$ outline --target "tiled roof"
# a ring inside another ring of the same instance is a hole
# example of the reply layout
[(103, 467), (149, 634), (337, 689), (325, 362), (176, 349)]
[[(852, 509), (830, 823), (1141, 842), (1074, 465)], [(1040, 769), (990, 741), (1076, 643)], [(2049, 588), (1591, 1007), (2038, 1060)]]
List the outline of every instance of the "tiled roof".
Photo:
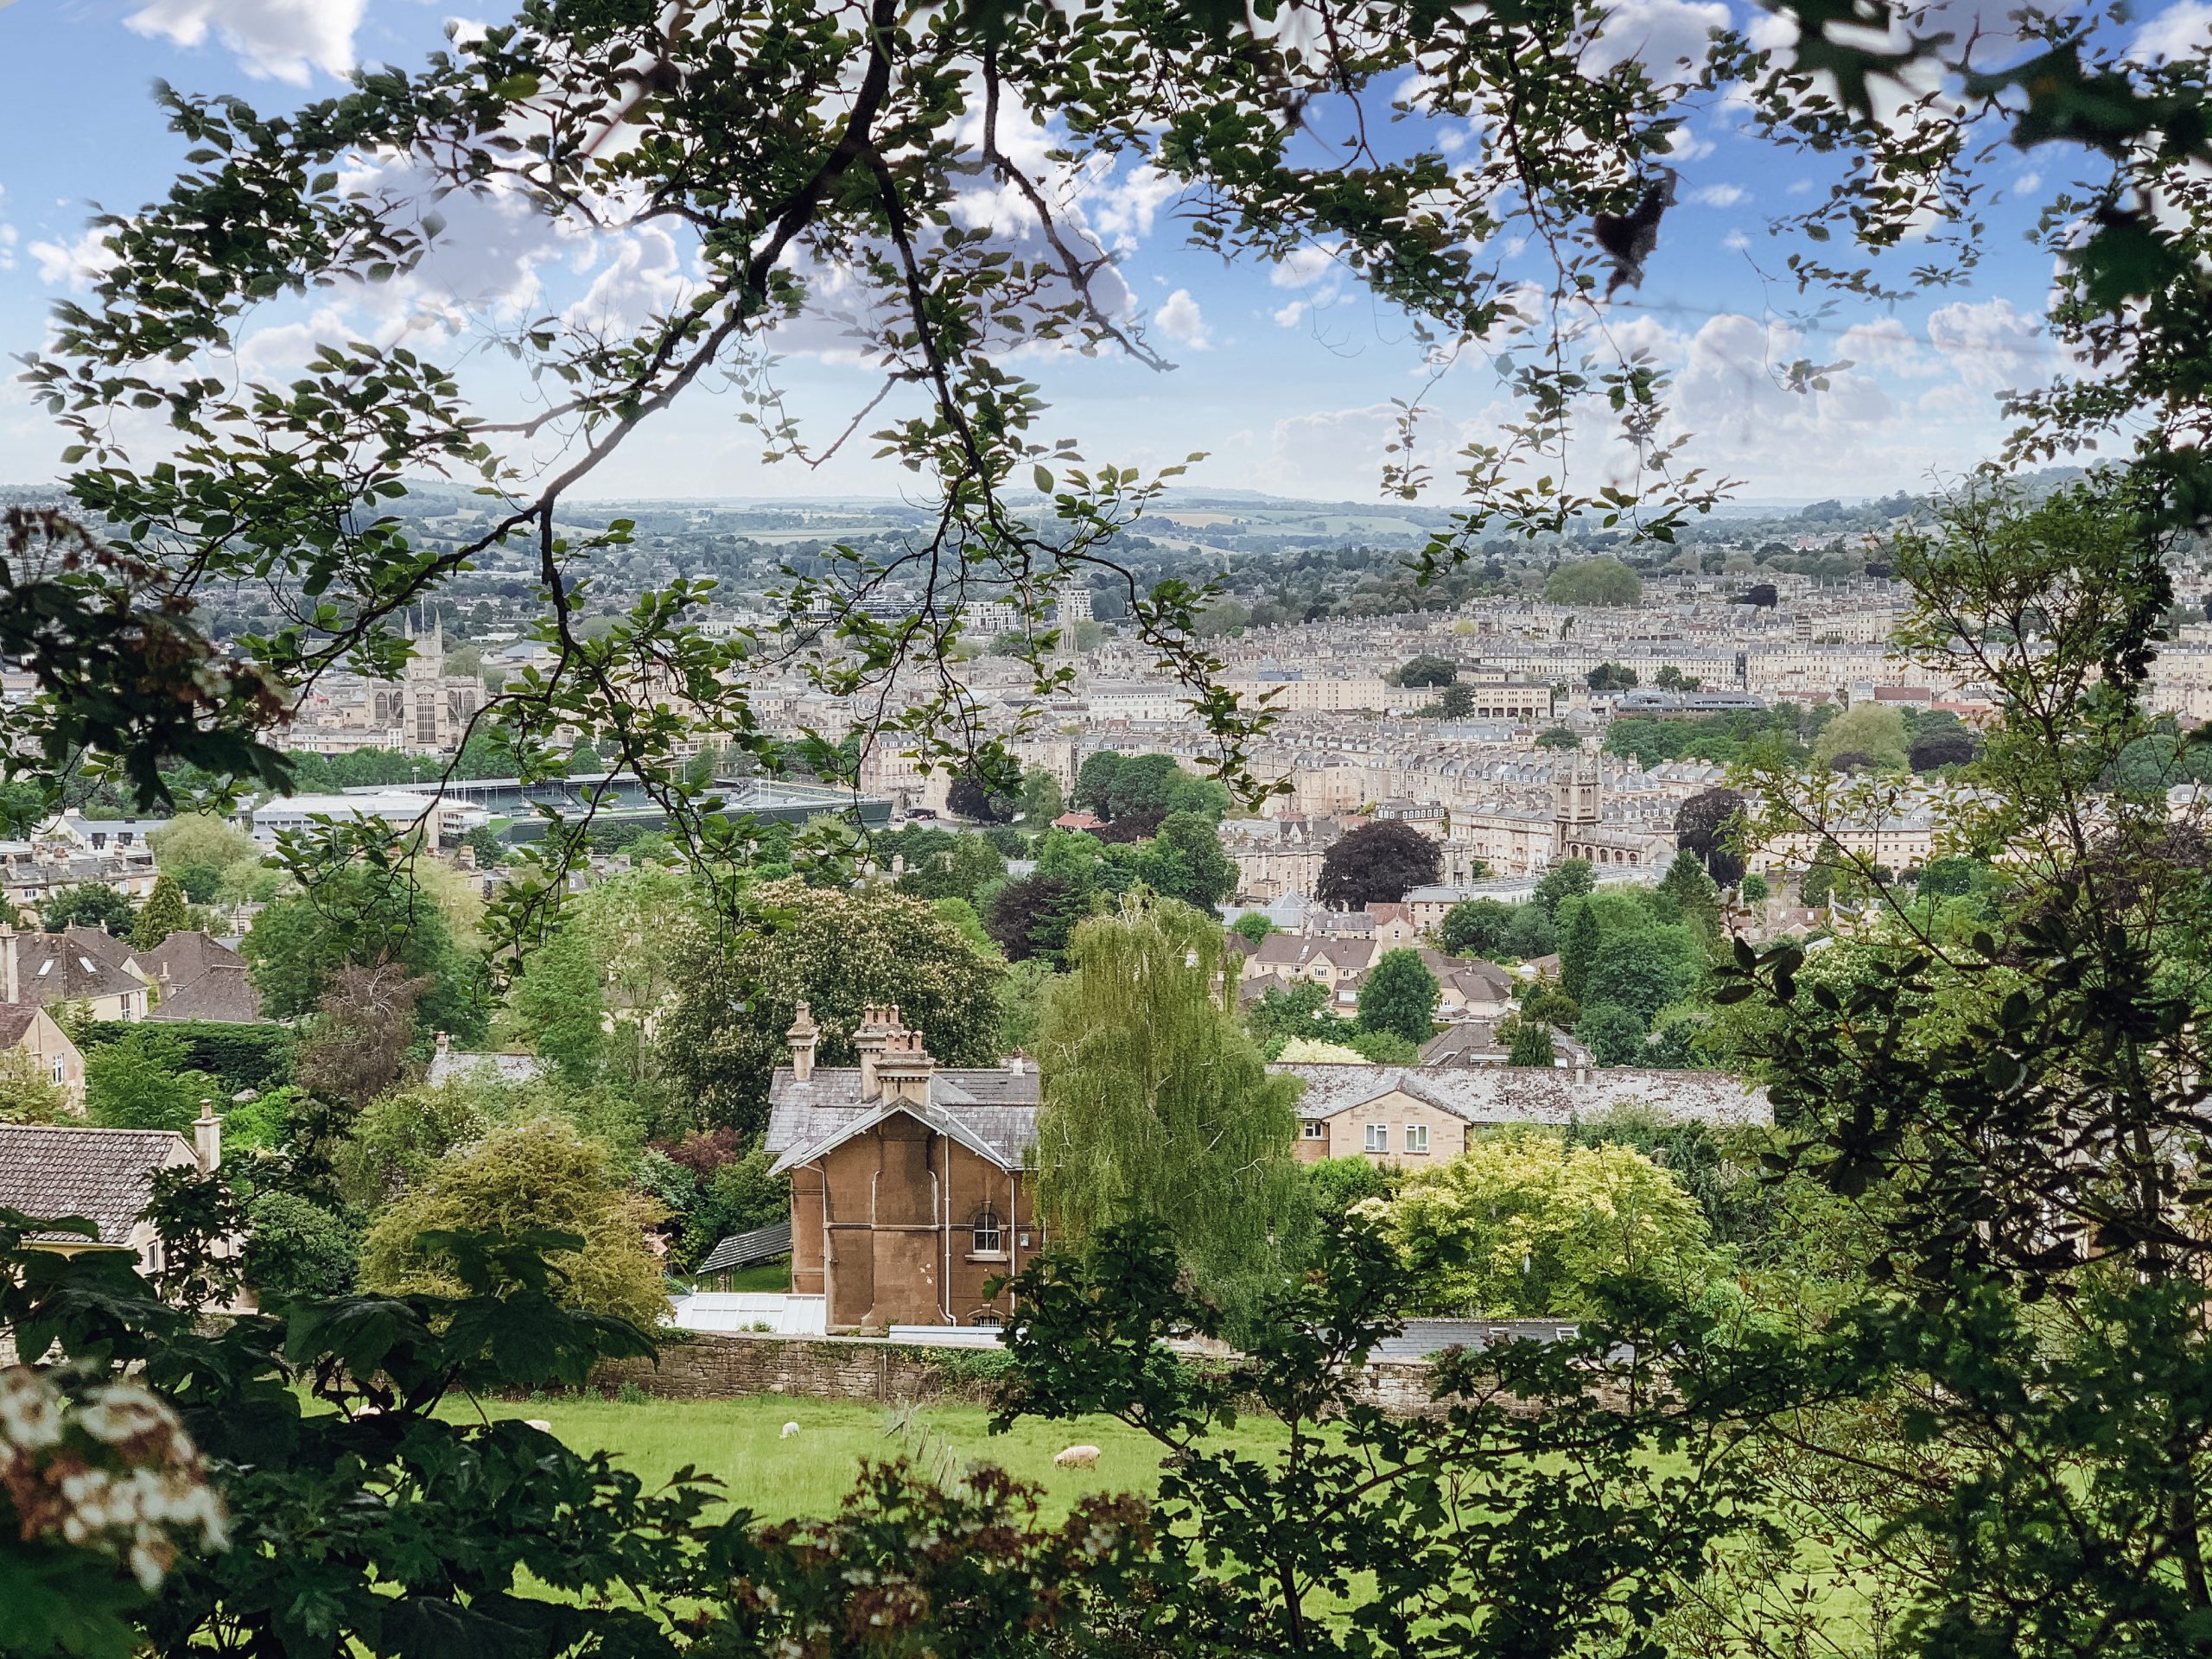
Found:
[(168, 1131), (0, 1124), (0, 1205), (37, 1218), (86, 1217), (98, 1224), (101, 1243), (124, 1246), (150, 1195), (152, 1178), (160, 1169), (194, 1163), (193, 1147), (183, 1137)]
[(12, 1048), (21, 1042), (40, 1010), (39, 1004), (18, 1001), (10, 1003), (0, 1003), (0, 1049)]
[(235, 964), (217, 964), (164, 990), (161, 1000), (147, 1017), (155, 1021), (200, 1020), (223, 1023), (254, 1024), (262, 1021), (261, 999), (242, 961)]
[[(931, 1127), (959, 1141), (1002, 1168), (1017, 1168), (1035, 1139), (1039, 1083), (1033, 1065), (1016, 1072), (1006, 1068), (943, 1068), (932, 1074), (928, 1108), (917, 1115)], [(785, 1068), (778, 1069), (769, 1090), (771, 1114), (763, 1147), (776, 1158), (779, 1171), (805, 1162), (884, 1116), (887, 1102), (861, 1100), (857, 1068), (817, 1068), (803, 1084)]]
[(792, 1242), (791, 1224), (788, 1217), (768, 1226), (725, 1237), (719, 1241), (696, 1270), (701, 1274), (731, 1270), (770, 1261), (791, 1252)]
[(1764, 1090), (1747, 1090), (1740, 1080), (1722, 1073), (1598, 1067), (1579, 1079), (1572, 1071), (1555, 1068), (1430, 1065), (1410, 1066), (1289, 1064), (1272, 1065), (1269, 1070), (1300, 1077), (1306, 1084), (1299, 1109), (1301, 1118), (1324, 1118), (1397, 1090), (1477, 1124), (1530, 1123), (1559, 1126), (1631, 1105), (1643, 1105), (1667, 1117), (1717, 1124), (1764, 1123), (1771, 1120)]

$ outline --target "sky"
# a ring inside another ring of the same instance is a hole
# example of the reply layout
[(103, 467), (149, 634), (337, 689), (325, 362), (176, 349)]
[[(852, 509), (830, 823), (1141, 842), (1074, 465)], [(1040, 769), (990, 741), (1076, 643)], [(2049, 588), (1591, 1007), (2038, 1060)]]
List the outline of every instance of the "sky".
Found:
[[(1804, 206), (1819, 177), (1760, 142), (1724, 102), (1700, 110), (1677, 148), (1681, 191), (1640, 289), (1616, 303), (1610, 323), (1673, 370), (1693, 461), (1740, 481), (1740, 499), (1784, 502), (1926, 489), (1993, 453), (2003, 433), (1997, 394), (2046, 378), (2053, 364), (2042, 329), (2050, 259), (2026, 242), (2033, 161), (1997, 183), (1989, 257), (1969, 283), (1891, 308), (1843, 306), (1799, 326), (1769, 220)], [(1428, 379), (1405, 321), (1371, 302), (1321, 248), (1276, 266), (1234, 265), (1189, 245), (1172, 190), (1128, 164), (1080, 185), (1081, 220), (1118, 255), (1128, 302), (1176, 367), (1165, 374), (1127, 360), (1065, 357), (1027, 363), (1053, 406), (1043, 435), (1076, 438), (1090, 460), (1150, 469), (1204, 451), (1189, 483), (1325, 499), (1376, 500), (1395, 399), (1420, 394)], [(417, 64), (456, 13), (425, 0), (0, 0), (0, 63), (9, 66), (0, 119), (0, 346), (10, 358), (39, 346), (54, 300), (86, 289), (88, 214), (132, 207), (162, 191), (188, 146), (167, 130), (149, 91), (157, 79), (276, 109), (335, 92), (356, 64)], [(656, 235), (595, 242), (559, 236), (496, 204), (459, 210), (434, 264), (385, 293), (270, 313), (246, 334), (242, 357), (253, 370), (281, 376), (302, 361), (319, 331), (487, 357), (481, 333), (451, 314), (457, 296), (480, 316), (629, 316), (695, 276), (687, 251)], [(911, 494), (912, 480), (856, 443), (817, 467), (767, 464), (727, 394), (692, 399), (614, 457), (587, 492), (599, 496), (754, 497)], [(1489, 369), (1469, 359), (1430, 388), (1425, 454), (1440, 481), (1427, 499), (1449, 505), (1451, 452), (1494, 434), (1511, 412)], [(838, 349), (833, 327), (797, 338), (781, 375), (801, 416), (833, 432), (864, 404), (877, 384)], [(1620, 0), (1610, 34), (1653, 61), (1690, 49), (1715, 25), (1755, 22), (1740, 0)], [(55, 477), (64, 438), (12, 382), (0, 385), (0, 483), (39, 484)], [(2172, 49), (2203, 41), (2212, 25), (2209, 0), (2176, 0), (2138, 27)], [(1777, 386), (1774, 367), (1800, 357), (1853, 364), (1811, 396)]]

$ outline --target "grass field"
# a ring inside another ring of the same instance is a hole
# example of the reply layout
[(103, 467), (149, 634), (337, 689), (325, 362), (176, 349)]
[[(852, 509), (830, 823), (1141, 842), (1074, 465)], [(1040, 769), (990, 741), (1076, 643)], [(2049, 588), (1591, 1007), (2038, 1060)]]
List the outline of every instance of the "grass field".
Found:
[[(887, 1434), (893, 1414), (873, 1403), (762, 1396), (724, 1401), (624, 1402), (595, 1398), (486, 1403), (490, 1415), (543, 1419), (563, 1441), (576, 1451), (606, 1450), (652, 1487), (687, 1463), (720, 1479), (730, 1501), (770, 1520), (833, 1513), (853, 1485), (862, 1461), (921, 1452), (919, 1436)], [(962, 1458), (995, 1462), (1044, 1489), (1047, 1510), (1058, 1515), (1086, 1491), (1154, 1491), (1158, 1484), (1160, 1450), (1149, 1440), (1109, 1419), (1090, 1418), (1056, 1423), (1024, 1421), (1003, 1435), (991, 1435), (983, 1408), (950, 1405), (922, 1409), (913, 1418), (931, 1430)], [(1102, 1460), (1092, 1471), (1057, 1470), (1051, 1459), (1065, 1446), (1088, 1443), (1102, 1448)], [(1262, 1419), (1241, 1423), (1237, 1440), (1257, 1449), (1281, 1439), (1279, 1426)], [(798, 1421), (801, 1431), (788, 1440), (779, 1437), (786, 1421)]]

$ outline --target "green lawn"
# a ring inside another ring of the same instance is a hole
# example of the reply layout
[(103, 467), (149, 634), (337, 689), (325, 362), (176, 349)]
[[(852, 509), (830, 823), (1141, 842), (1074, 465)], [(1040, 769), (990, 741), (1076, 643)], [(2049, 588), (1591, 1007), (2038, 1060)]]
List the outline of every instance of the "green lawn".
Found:
[[(861, 1462), (925, 1451), (919, 1434), (887, 1435), (893, 1414), (872, 1403), (756, 1395), (724, 1401), (622, 1402), (595, 1398), (524, 1402), (486, 1402), (490, 1415), (543, 1419), (575, 1451), (606, 1450), (652, 1486), (687, 1463), (721, 1479), (731, 1500), (770, 1520), (832, 1513), (853, 1485)], [(948, 1405), (921, 1409), (913, 1419), (930, 1431), (929, 1455), (948, 1442), (957, 1458), (993, 1461), (1045, 1489), (1048, 1510), (1058, 1515), (1086, 1491), (1154, 1491), (1160, 1453), (1152, 1442), (1110, 1419), (1091, 1418), (1054, 1423), (1024, 1421), (1003, 1435), (990, 1435), (984, 1408)], [(1103, 1453), (1096, 1469), (1060, 1471), (1052, 1465), (1055, 1452), (1073, 1444), (1096, 1444)], [(1255, 1448), (1281, 1440), (1281, 1428), (1268, 1420), (1247, 1419), (1236, 1438)], [(785, 1440), (779, 1433), (788, 1421), (800, 1424), (800, 1433)]]

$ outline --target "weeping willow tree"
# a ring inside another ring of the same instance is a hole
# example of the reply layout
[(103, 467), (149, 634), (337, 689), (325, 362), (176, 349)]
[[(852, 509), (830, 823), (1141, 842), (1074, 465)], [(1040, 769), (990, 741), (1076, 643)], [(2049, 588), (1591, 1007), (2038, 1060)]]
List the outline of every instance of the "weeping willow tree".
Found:
[(1169, 1232), (1199, 1287), (1232, 1313), (1253, 1297), (1300, 1244), (1310, 1217), (1294, 1154), (1298, 1081), (1267, 1072), (1261, 1053), (1233, 1013), (1234, 978), (1222, 978), (1223, 933), (1214, 918), (1174, 900), (1140, 896), (1077, 928), (1069, 950), (1071, 970), (1050, 999), (1040, 1036), (1043, 1096), (1038, 1155), (1039, 1201), (1059, 1241), (1077, 1244), (1109, 1224), (1143, 1217)]

